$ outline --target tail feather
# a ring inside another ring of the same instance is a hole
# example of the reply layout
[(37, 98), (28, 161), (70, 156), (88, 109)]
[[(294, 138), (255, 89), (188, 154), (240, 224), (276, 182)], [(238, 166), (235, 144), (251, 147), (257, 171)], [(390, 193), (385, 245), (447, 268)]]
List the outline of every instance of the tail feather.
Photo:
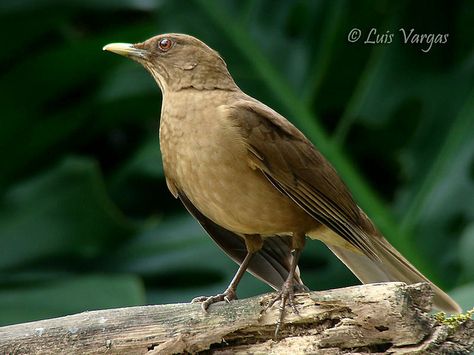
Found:
[(432, 289), (434, 293), (433, 303), (435, 308), (451, 313), (458, 313), (462, 311), (458, 304), (443, 291), (429, 280), (403, 257), (401, 254), (382, 237), (378, 236), (372, 238), (373, 243), (372, 247), (379, 260), (370, 258), (361, 252), (357, 250), (344, 247), (339, 241), (342, 238), (328, 229), (325, 228), (322, 239), (320, 233), (323, 231), (318, 230), (319, 233), (309, 236), (315, 239), (319, 239), (323, 240), (328, 247), (356, 276), (363, 283), (385, 282), (392, 281), (400, 281), (409, 284), (424, 282), (428, 283)]

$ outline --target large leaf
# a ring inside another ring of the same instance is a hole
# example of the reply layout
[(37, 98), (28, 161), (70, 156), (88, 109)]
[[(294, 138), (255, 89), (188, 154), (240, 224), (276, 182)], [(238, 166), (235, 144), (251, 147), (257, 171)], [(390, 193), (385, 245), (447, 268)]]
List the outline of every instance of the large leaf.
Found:
[(52, 258), (60, 255), (75, 254), (81, 256), (94, 257), (111, 244), (116, 243), (131, 235), (136, 229), (116, 208), (107, 197), (104, 185), (97, 167), (94, 163), (86, 159), (76, 158), (67, 160), (49, 172), (14, 187), (6, 194), (0, 209), (0, 269), (15, 267), (47, 257)]
[(454, 289), (450, 292), (451, 296), (455, 299), (464, 311), (467, 311), (473, 309), (474, 305), (474, 283), (469, 283)]
[(53, 317), (58, 317), (85, 311), (127, 306), (142, 305), (145, 301), (143, 285), (137, 277), (122, 275), (118, 276), (88, 275), (90, 276), (62, 279), (40, 284), (36, 284), (26, 287), (0, 290), (0, 325), (4, 325)]

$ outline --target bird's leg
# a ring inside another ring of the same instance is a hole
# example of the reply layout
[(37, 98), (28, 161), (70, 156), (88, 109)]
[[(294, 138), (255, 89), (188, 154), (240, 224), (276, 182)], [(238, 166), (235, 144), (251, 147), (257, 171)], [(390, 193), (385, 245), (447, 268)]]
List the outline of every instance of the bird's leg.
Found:
[(201, 306), (205, 312), (208, 308), (211, 304), (221, 301), (229, 302), (233, 300), (237, 299), (236, 290), (238, 284), (243, 276), (254, 253), (250, 253), (248, 252), (242, 263), (241, 263), (237, 272), (234, 276), (231, 282), (227, 288), (224, 292), (213, 296), (202, 296), (194, 298), (191, 302), (192, 303), (202, 302)]
[(289, 273), (281, 289), (271, 301), (267, 307), (267, 309), (274, 305), (278, 301), (280, 301), (279, 308), (280, 313), (275, 332), (275, 338), (277, 338), (282, 325), (285, 313), (285, 308), (287, 304), (292, 308), (295, 314), (299, 314), (294, 301), (295, 285), (295, 280), (294, 276), (298, 261), (305, 244), (305, 234), (295, 233), (292, 239), (292, 243), (291, 260)]
[(247, 253), (244, 259), (240, 265), (238, 270), (227, 288), (223, 293), (212, 296), (203, 296), (195, 298), (191, 301), (191, 303), (202, 302), (201, 306), (205, 312), (208, 308), (211, 304), (221, 301), (229, 302), (233, 300), (237, 299), (236, 289), (246, 270), (253, 256), (263, 245), (263, 241), (260, 235), (245, 235), (245, 242), (247, 250)]

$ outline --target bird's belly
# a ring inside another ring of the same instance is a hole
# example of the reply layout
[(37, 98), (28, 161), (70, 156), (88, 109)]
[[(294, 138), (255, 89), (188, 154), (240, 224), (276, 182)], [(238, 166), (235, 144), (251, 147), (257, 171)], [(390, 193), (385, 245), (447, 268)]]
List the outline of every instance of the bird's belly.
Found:
[(227, 229), (240, 233), (251, 234), (269, 234), (293, 232), (305, 229), (308, 216), (290, 200), (273, 187), (263, 176), (259, 171), (252, 170), (249, 166), (235, 161), (228, 161), (223, 164), (222, 160), (216, 165), (211, 162), (209, 166), (194, 166), (193, 182), (184, 186), (185, 193), (198, 209), (213, 221)]
[(315, 226), (315, 221), (287, 197), (280, 193), (264, 176), (259, 170), (252, 169), (248, 162), (247, 150), (243, 143), (236, 139), (226, 136), (229, 132), (212, 132), (213, 128), (209, 128), (205, 135), (197, 134), (188, 137), (185, 144), (176, 143), (174, 151), (175, 155), (171, 166), (176, 183), (198, 210), (216, 223), (231, 231), (247, 234), (259, 234), (266, 235), (296, 232), (305, 232)]

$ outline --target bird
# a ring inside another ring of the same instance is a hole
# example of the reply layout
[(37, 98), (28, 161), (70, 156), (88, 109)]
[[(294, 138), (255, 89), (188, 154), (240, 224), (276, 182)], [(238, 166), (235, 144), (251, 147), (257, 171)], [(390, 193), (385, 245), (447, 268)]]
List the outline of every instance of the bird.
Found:
[(278, 291), (269, 306), (278, 301), (281, 309), (278, 327), (283, 319), (284, 309), (288, 306), (298, 313), (295, 303), (295, 293), (309, 291), (301, 277), (298, 261), (307, 240), (320, 240), (349, 268), (362, 283), (400, 281), (409, 284), (424, 282), (429, 284), (434, 294), (433, 303), (436, 308), (451, 313), (461, 312), (459, 305), (419, 271), (387, 241), (355, 201), (351, 193), (336, 171), (310, 140), (288, 120), (271, 108), (245, 93), (238, 87), (219, 53), (194, 36), (176, 33), (159, 34), (138, 44), (112, 43), (104, 46), (103, 50), (122, 55), (139, 63), (151, 74), (162, 92), (162, 100), (159, 139), (167, 187), (175, 198), (179, 200), (221, 249), (240, 266), (226, 290), (217, 295), (197, 297), (192, 301), (201, 303), (204, 310), (214, 303), (222, 301), (229, 302), (237, 298), (237, 286), (246, 270)]

